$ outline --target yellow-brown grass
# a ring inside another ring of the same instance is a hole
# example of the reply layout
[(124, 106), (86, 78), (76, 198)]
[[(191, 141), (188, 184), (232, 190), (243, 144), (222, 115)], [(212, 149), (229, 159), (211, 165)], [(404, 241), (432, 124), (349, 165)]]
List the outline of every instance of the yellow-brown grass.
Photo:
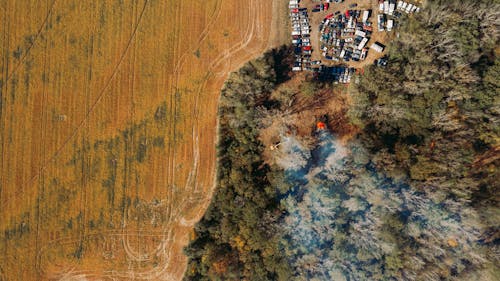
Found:
[(213, 187), (215, 162), (216, 119), (219, 90), (228, 73), (269, 48), (287, 41), (286, 10), (287, 0), (195, 0), (191, 1), (125, 0), (82, 1), (76, 0), (0, 0), (0, 79), (1, 83), (0, 130), (0, 280), (180, 280), (185, 269), (186, 259), (182, 252), (193, 227), (208, 206)]

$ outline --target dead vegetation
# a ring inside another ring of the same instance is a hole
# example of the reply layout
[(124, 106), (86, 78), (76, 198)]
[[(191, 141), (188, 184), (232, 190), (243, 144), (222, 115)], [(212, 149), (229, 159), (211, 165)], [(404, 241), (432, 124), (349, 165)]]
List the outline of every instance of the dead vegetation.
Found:
[(313, 145), (313, 138), (310, 137), (316, 130), (316, 124), (320, 121), (325, 123), (328, 129), (332, 131), (342, 142), (347, 142), (350, 138), (356, 134), (357, 130), (354, 126), (350, 125), (347, 119), (346, 114), (348, 106), (348, 99), (347, 90), (345, 85), (328, 83), (308, 82), (312, 77), (306, 78), (304, 73), (295, 76), (290, 80), (282, 84), (278, 89), (273, 92), (271, 98), (281, 104), (280, 109), (271, 111), (264, 111), (260, 114), (264, 115), (263, 122), (265, 128), (261, 130), (260, 139), (266, 148), (264, 153), (265, 159), (272, 159), (269, 153), (273, 153), (271, 147), (277, 145), (282, 137), (289, 135), (294, 135), (299, 137), (303, 143)]

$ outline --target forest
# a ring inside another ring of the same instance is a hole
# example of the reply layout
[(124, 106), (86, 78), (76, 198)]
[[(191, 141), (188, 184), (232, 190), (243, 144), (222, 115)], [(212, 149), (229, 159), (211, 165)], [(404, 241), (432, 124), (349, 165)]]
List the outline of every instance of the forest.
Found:
[[(486, 280), (498, 280), (500, 276), (499, 262), (500, 224), (498, 170), (500, 159), (499, 116), (500, 112), (498, 47), (500, 10), (499, 1), (434, 1), (429, 2), (420, 14), (402, 19), (398, 37), (388, 45), (388, 63), (386, 67), (370, 66), (346, 90), (350, 103), (346, 113), (349, 122), (358, 128), (357, 134), (346, 143), (335, 127), (324, 130), (312, 130), (309, 138), (287, 133), (281, 137), (279, 151), (270, 162), (263, 158), (265, 147), (259, 136), (269, 123), (269, 116), (283, 116), (296, 99), (276, 94), (278, 88), (289, 79), (290, 50), (285, 47), (268, 52), (231, 75), (222, 90), (219, 113), (218, 174), (216, 190), (209, 209), (196, 227), (194, 238), (184, 251), (190, 259), (184, 280)], [(333, 84), (316, 82), (311, 78), (296, 90), (307, 97), (328, 88), (335, 93)]]

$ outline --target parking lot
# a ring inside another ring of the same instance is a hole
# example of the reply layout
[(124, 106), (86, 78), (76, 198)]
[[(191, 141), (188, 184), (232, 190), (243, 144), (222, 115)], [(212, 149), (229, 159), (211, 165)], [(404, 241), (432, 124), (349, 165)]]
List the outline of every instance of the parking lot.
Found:
[[(369, 21), (371, 21), (372, 28), (371, 32), (363, 32), (370, 33), (369, 41), (365, 44), (368, 48), (373, 42), (379, 42), (385, 45), (391, 38), (395, 36), (395, 32), (380, 32), (375, 28), (373, 28), (373, 24), (376, 24), (376, 18), (378, 14), (379, 1), (375, 0), (349, 0), (341, 3), (330, 3), (329, 10), (311, 14), (311, 22), (314, 27), (311, 33), (311, 40), (313, 48), (317, 52), (313, 52), (312, 60), (321, 60), (323, 65), (330, 66), (341, 64), (346, 64), (352, 67), (361, 68), (372, 63), (384, 55), (384, 53), (379, 53), (368, 50), (366, 51), (364, 60), (352, 60), (350, 57), (348, 61), (328, 59), (323, 54), (323, 50), (327, 44), (321, 41), (322, 35), (319, 28), (322, 22), (324, 28), (324, 19), (329, 15), (333, 15), (332, 19), (337, 20), (336, 24), (342, 23), (342, 15), (345, 15), (343, 20), (346, 26), (349, 20), (345, 16), (347, 11), (354, 11), (349, 14), (355, 16), (358, 20), (362, 20), (363, 11), (370, 11)], [(356, 37), (355, 34), (340, 34), (337, 35), (347, 35), (343, 37), (340, 36), (334, 40), (343, 39), (348, 41), (343, 42), (339, 41), (334, 42), (336, 48), (329, 48), (329, 57), (335, 58), (332, 53), (337, 49), (339, 53), (336, 54), (340, 56), (341, 49), (338, 48), (341, 43), (351, 45), (353, 50), (361, 43), (355, 41)], [(302, 1), (306, 6), (310, 5), (312, 9), (319, 1), (307, 0)], [(333, 40), (332, 36), (327, 40)], [(330, 29), (331, 34), (334, 30)], [(361, 52), (359, 56), (361, 59)]]
[(349, 0), (345, 1), (339, 0), (289, 0), (290, 15), (292, 31), (292, 42), (295, 46), (296, 61), (292, 70), (297, 71), (309, 71), (318, 72), (327, 69), (332, 69), (333, 73), (340, 70), (331, 67), (341, 67), (358, 69), (375, 62), (378, 65), (386, 65), (379, 60), (386, 54), (385, 46), (393, 37), (397, 36), (398, 19), (404, 14), (409, 14), (420, 11), (416, 0), (411, 2), (391, 0)]

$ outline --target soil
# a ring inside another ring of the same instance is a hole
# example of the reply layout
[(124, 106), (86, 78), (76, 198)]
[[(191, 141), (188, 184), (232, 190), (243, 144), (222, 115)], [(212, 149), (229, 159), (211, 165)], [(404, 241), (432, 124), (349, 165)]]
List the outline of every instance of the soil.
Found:
[(358, 132), (358, 128), (351, 125), (348, 120), (346, 114), (348, 106), (348, 98), (346, 86), (341, 84), (331, 85), (318, 91), (314, 97), (305, 97), (300, 91), (300, 84), (303, 84), (306, 74), (300, 73), (293, 76), (293, 78), (281, 85), (276, 91), (283, 89), (297, 93), (294, 101), (290, 106), (287, 114), (273, 117), (271, 122), (265, 128), (261, 130), (260, 139), (266, 148), (264, 152), (264, 159), (270, 164), (272, 164), (273, 154), (279, 150), (279, 145), (277, 145), (283, 136), (291, 135), (296, 136), (305, 142), (313, 142), (313, 137), (317, 129), (316, 124), (320, 121), (326, 123), (326, 129), (332, 132), (341, 142), (345, 143), (350, 139)]

